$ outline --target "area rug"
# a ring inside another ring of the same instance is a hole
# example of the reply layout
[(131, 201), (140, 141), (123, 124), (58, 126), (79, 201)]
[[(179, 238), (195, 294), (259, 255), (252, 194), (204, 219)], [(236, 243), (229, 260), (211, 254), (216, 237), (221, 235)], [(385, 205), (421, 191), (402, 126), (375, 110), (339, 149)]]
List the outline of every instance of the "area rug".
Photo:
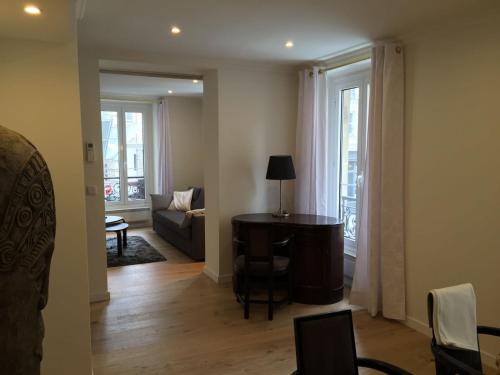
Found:
[(116, 237), (107, 239), (107, 267), (114, 267), (148, 263), (166, 261), (166, 258), (159, 253), (156, 249), (140, 236), (127, 236), (127, 248), (123, 248), (123, 255), (119, 258), (117, 251), (117, 241)]

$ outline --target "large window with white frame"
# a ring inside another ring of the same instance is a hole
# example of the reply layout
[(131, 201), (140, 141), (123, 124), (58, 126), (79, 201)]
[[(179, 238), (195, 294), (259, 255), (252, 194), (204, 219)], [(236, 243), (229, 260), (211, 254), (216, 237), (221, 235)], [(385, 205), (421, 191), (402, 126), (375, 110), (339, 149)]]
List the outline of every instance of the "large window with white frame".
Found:
[(355, 257), (357, 241), (357, 222), (359, 210), (360, 199), (359, 182), (365, 157), (370, 79), (370, 61), (368, 60), (341, 68), (329, 71), (327, 76), (329, 101), (328, 106), (329, 161), (328, 176), (329, 196), (336, 198), (329, 200), (329, 212), (338, 217), (344, 222), (344, 234), (345, 252)]
[(143, 207), (147, 206), (150, 188), (150, 171), (151, 153), (150, 144), (152, 128), (152, 105), (150, 104), (115, 101), (101, 101), (101, 120), (104, 176), (104, 197), (107, 210)]

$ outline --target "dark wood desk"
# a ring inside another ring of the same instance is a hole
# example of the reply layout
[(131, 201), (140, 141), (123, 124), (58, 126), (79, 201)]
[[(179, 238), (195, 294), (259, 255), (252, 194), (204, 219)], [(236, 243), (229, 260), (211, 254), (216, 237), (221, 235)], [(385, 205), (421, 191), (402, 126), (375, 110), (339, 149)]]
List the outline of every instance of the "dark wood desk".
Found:
[[(233, 237), (244, 238), (258, 243), (259, 239), (248, 238), (252, 228), (265, 226), (271, 229), (273, 238), (277, 240), (293, 234), (295, 246), (294, 257), (294, 300), (301, 303), (312, 304), (331, 304), (343, 299), (343, 262), (344, 248), (343, 223), (334, 218), (330, 217), (311, 215), (292, 215), (286, 218), (277, 218), (269, 214), (245, 214), (233, 217), (232, 221), (233, 231)], [(238, 255), (233, 247), (233, 258)]]

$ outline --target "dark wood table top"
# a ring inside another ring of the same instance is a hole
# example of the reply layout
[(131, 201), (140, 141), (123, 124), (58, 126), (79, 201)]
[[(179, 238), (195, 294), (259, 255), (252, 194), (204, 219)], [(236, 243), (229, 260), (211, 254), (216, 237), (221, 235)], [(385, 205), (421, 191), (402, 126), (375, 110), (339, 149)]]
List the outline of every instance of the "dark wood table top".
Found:
[(232, 222), (247, 223), (277, 224), (288, 225), (322, 226), (336, 226), (344, 224), (336, 218), (316, 215), (296, 214), (292, 214), (288, 217), (275, 217), (268, 213), (255, 213), (253, 214), (244, 214), (235, 216), (232, 218)]

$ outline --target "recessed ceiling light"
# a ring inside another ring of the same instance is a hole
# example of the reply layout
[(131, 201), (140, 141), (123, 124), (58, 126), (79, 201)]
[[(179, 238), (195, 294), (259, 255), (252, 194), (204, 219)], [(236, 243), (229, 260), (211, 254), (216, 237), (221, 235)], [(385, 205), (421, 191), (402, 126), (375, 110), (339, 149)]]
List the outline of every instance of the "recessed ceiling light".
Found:
[(24, 8), (24, 12), (31, 15), (40, 15), (41, 13), (41, 9), (38, 7), (34, 5), (26, 5)]
[(174, 92), (172, 90), (168, 90), (168, 94), (172, 94)]
[(180, 34), (181, 32), (180, 28), (176, 26), (172, 26), (171, 29), (171, 33), (174, 34)]
[(293, 41), (290, 40), (285, 43), (285, 47), (290, 48), (292, 48), (294, 45)]
[(195, 80), (194, 78), (193, 83), (198, 83), (199, 82), (196, 78)]

